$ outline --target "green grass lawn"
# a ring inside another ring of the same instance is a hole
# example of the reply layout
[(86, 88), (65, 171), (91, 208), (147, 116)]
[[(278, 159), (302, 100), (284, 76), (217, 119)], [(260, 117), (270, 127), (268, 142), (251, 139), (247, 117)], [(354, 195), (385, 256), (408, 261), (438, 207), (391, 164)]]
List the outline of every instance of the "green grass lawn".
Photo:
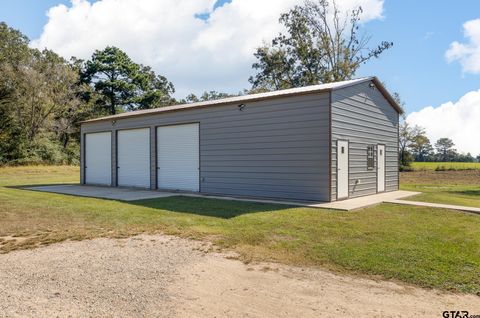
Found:
[(236, 250), (244, 261), (274, 261), (303, 266), (319, 266), (341, 272), (368, 275), (407, 282), (426, 287), (480, 294), (480, 216), (440, 209), (384, 204), (352, 212), (344, 212), (307, 208), (294, 208), (288, 206), (185, 197), (181, 196), (132, 202), (124, 202), (29, 191), (7, 186), (68, 182), (75, 182), (78, 178), (78, 167), (27, 167), (23, 168), (0, 168), (0, 252), (8, 252), (17, 249), (34, 247), (70, 239), (76, 240), (99, 237), (124, 237), (141, 233), (164, 233), (212, 241), (221, 247)]
[(424, 170), (462, 170), (480, 170), (480, 162), (413, 162), (411, 165), (415, 171)]
[(475, 207), (480, 207), (480, 170), (464, 170), (462, 171), (427, 171), (405, 172), (401, 173), (401, 189), (422, 192), (421, 194), (406, 199), (408, 200), (459, 205)]

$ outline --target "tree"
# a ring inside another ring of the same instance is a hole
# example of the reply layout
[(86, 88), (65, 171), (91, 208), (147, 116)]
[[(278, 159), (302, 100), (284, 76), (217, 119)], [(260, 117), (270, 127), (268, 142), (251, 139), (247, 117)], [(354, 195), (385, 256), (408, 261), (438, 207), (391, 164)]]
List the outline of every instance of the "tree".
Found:
[(452, 140), (448, 138), (441, 138), (435, 143), (435, 147), (437, 151), (437, 154), (439, 161), (446, 161), (444, 162), (453, 161), (457, 154), (455, 149), (453, 148), (454, 144)]
[(178, 101), (180, 103), (191, 103), (205, 101), (214, 100), (231, 97), (238, 96), (241, 94), (232, 94), (214, 91), (206, 91), (199, 97), (198, 97), (194, 94), (193, 93), (189, 94), (186, 98)]
[(427, 161), (431, 161), (432, 157), (434, 153), (433, 147), (430, 142), (429, 138), (424, 134), (419, 134), (415, 136), (414, 135), (412, 142), (410, 146), (411, 151), (415, 161), (423, 162)]
[(423, 128), (415, 125), (413, 127), (406, 121), (403, 115), (403, 119), (400, 124), (399, 131), (399, 158), (401, 166), (409, 166), (411, 161), (414, 159), (410, 151), (411, 147), (414, 145), (415, 141), (418, 137), (418, 136), (425, 135), (425, 132)]
[(474, 162), (475, 160), (475, 158), (468, 152), (467, 154), (461, 153), (462, 154), (457, 154), (453, 161), (460, 162)]
[(32, 51), (28, 46), (29, 41), (27, 37), (17, 30), (11, 28), (6, 24), (2, 22), (0, 25), (0, 164), (17, 158), (21, 157), (27, 147), (25, 145), (25, 139), (22, 133), (22, 128), (17, 120), (16, 107), (17, 103), (16, 98), (17, 85), (18, 79), (16, 74), (23, 69), (23, 66), (31, 55)]
[(96, 101), (100, 106), (105, 108), (112, 115), (122, 111), (153, 108), (173, 104), (174, 100), (171, 96), (174, 92), (174, 85), (164, 77), (156, 74), (151, 68), (140, 64), (134, 63), (126, 53), (115, 47), (108, 47), (101, 51), (95, 51), (90, 60), (84, 63), (81, 73), (81, 77), (82, 81), (91, 85), (99, 98)]
[(74, 114), (80, 109), (84, 109), (85, 105), (77, 94), (80, 90), (78, 71), (69, 63), (50, 50), (39, 51), (28, 47), (28, 38), (16, 30), (9, 28), (6, 24), (0, 23), (0, 100), (0, 164), (7, 162), (26, 163), (32, 162), (69, 163), (76, 162), (79, 156), (77, 150), (67, 153), (66, 149), (73, 145), (78, 145), (78, 137), (71, 143), (70, 136), (79, 132), (78, 126), (73, 128), (78, 119), (69, 119), (67, 114)]
[(331, 4), (326, 0), (306, 0), (302, 6), (298, 5), (288, 12), (281, 15), (279, 22), (285, 26), (286, 34), (281, 33), (271, 41), (271, 45), (266, 44), (258, 48), (254, 54), (257, 60), (252, 66), (258, 73), (248, 79), (254, 88), (275, 89), (289, 88), (350, 79), (354, 76), (359, 67), (373, 58), (378, 58), (380, 54), (391, 47), (394, 43), (384, 41), (372, 49), (368, 48), (369, 36), (359, 34), (359, 27), (362, 8), (358, 7), (350, 11), (342, 13), (337, 7), (335, 1)]

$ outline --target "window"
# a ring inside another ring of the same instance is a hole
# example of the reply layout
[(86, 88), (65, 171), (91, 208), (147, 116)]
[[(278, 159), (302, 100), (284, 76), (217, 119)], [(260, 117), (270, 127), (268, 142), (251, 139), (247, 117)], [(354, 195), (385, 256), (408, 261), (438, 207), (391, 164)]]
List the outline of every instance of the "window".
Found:
[(374, 147), (373, 145), (369, 145), (368, 147), (367, 145), (367, 169), (369, 170), (373, 170), (374, 168)]

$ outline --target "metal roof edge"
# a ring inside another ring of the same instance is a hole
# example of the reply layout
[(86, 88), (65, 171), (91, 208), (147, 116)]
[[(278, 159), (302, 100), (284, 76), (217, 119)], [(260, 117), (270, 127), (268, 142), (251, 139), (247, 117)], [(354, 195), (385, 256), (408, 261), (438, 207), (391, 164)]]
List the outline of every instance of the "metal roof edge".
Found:
[(347, 87), (352, 86), (368, 81), (372, 81), (382, 94), (387, 100), (391, 105), (400, 115), (404, 113), (403, 109), (396, 101), (388, 91), (379, 79), (375, 76), (371, 76), (369, 77), (365, 77), (358, 80), (360, 81), (350, 83), (346, 83), (343, 85), (332, 88), (332, 90), (342, 89)]
[(211, 106), (226, 105), (234, 103), (240, 103), (250, 101), (257, 101), (270, 99), (287, 96), (292, 96), (330, 91), (347, 87), (368, 81), (373, 81), (384, 96), (401, 115), (403, 111), (381, 83), (376, 77), (364, 77), (361, 78), (339, 82), (329, 83), (288, 89), (269, 92), (237, 96), (214, 100), (193, 103), (168, 106), (144, 110), (140, 110), (86, 120), (80, 122), (80, 124), (119, 119), (150, 115), (166, 112), (185, 110), (195, 108), (207, 107)]

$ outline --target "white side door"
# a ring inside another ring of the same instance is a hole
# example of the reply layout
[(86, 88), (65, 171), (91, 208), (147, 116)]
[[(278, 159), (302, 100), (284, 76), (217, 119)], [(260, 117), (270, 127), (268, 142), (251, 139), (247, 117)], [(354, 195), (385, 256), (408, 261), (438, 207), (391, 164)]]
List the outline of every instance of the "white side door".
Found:
[(385, 146), (383, 145), (377, 145), (377, 192), (384, 192), (385, 190)]
[(348, 198), (349, 184), (349, 145), (348, 141), (338, 140), (337, 143), (337, 199), (343, 199)]
[(89, 133), (85, 134), (85, 184), (111, 185), (112, 180), (111, 176), (112, 168), (111, 164), (112, 160), (111, 153), (111, 132), (102, 132), (98, 133)]
[(187, 124), (157, 127), (157, 187), (160, 189), (183, 190), (199, 192), (199, 123)]
[(117, 178), (119, 186), (135, 187), (150, 188), (150, 128), (141, 128), (143, 129), (120, 130), (117, 134)]

